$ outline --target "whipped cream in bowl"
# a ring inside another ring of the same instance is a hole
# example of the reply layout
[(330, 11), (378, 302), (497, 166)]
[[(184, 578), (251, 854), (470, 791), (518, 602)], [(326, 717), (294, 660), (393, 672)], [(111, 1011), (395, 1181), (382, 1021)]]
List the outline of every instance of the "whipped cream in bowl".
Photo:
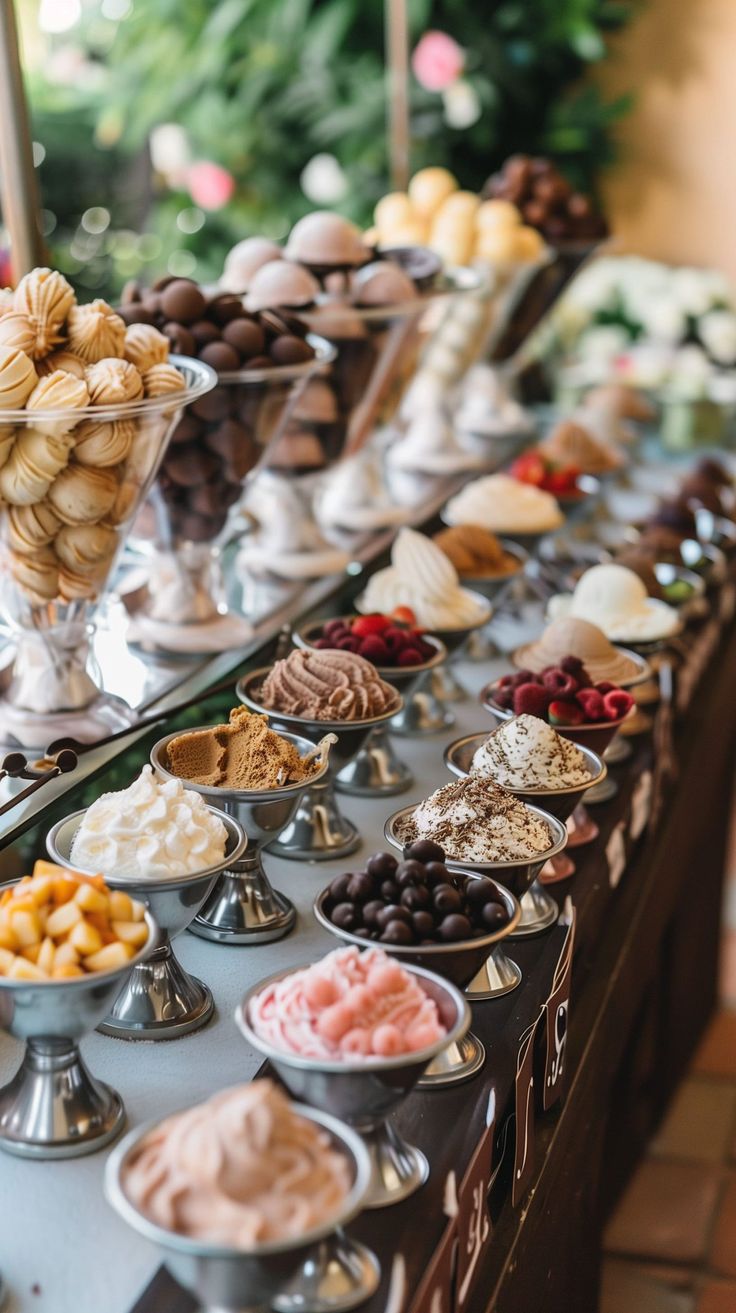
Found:
[(584, 792), (605, 778), (607, 771), (605, 763), (591, 749), (565, 737), (540, 718), (521, 714), (505, 722), (489, 734), (481, 733), (465, 736), (448, 745), (444, 754), (445, 764), (452, 773), (461, 778), (469, 776), (491, 780), (523, 800), (536, 800), (559, 819), (565, 820)]
[(401, 606), (410, 608), (418, 625), (440, 636), (444, 642), (447, 632), (472, 630), (485, 625), (492, 616), (492, 608), (482, 595), (461, 586), (457, 572), (445, 554), (430, 538), (409, 528), (402, 528), (392, 546), (391, 566), (379, 571), (370, 578), (363, 593), (356, 601), (357, 608), (364, 613), (390, 613)]

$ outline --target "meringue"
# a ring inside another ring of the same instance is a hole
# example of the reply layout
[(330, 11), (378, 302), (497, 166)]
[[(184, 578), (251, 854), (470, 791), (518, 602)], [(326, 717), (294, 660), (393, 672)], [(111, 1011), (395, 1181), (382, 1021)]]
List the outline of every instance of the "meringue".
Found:
[(97, 468), (105, 468), (114, 466), (127, 458), (136, 435), (136, 425), (132, 420), (104, 421), (88, 420), (79, 425), (75, 433), (75, 460), (81, 464)]
[(186, 383), (183, 375), (174, 365), (164, 362), (153, 365), (144, 372), (143, 377), (144, 392), (147, 397), (158, 397), (184, 390)]
[(89, 366), (86, 372), (86, 379), (91, 402), (95, 405), (109, 405), (136, 401), (143, 397), (143, 383), (140, 373), (130, 362), (115, 358), (106, 358)]
[(125, 334), (123, 353), (125, 358), (138, 369), (141, 374), (153, 366), (167, 362), (169, 354), (169, 340), (152, 325), (141, 323), (128, 325)]
[(367, 446), (352, 456), (340, 460), (329, 473), (317, 498), (316, 509), (318, 519), (324, 526), (356, 531), (370, 530), (404, 523), (409, 517), (409, 510), (392, 502), (384, 483), (378, 453)]
[(42, 414), (38, 415), (35, 422), (39, 431), (51, 435), (61, 435), (70, 431), (76, 423), (74, 412), (85, 408), (89, 403), (89, 394), (86, 382), (69, 373), (56, 371), (40, 380), (26, 402), (26, 410), (31, 412), (58, 411), (70, 411), (68, 419), (58, 418), (48, 419)]
[[(61, 527), (55, 537), (54, 546), (59, 562), (69, 570), (84, 573), (95, 572), (107, 563), (115, 552), (118, 542), (118, 534), (112, 529), (99, 524), (78, 524)], [(53, 515), (49, 508), (45, 508), (49, 514)]]
[(38, 380), (32, 360), (22, 351), (15, 347), (0, 346), (0, 410), (8, 409), (13, 410), (22, 408), (35, 387)]
[(426, 412), (412, 420), (400, 440), (389, 448), (387, 459), (390, 465), (400, 469), (407, 469), (430, 473), (450, 473), (482, 467), (485, 461), (483, 456), (466, 450), (458, 443), (451, 425), (440, 412)]
[(49, 500), (55, 512), (64, 523), (73, 525), (100, 520), (113, 508), (118, 491), (118, 484), (115, 475), (107, 470), (93, 470), (80, 465), (74, 465), (62, 471), (50, 487), (48, 494)]
[(11, 311), (0, 318), (0, 346), (16, 348), (28, 356), (32, 356), (35, 343), (35, 331), (29, 318), (24, 313)]
[(63, 341), (62, 327), (74, 305), (76, 298), (72, 287), (60, 272), (45, 268), (36, 268), (24, 276), (19, 283), (14, 294), (13, 303), (14, 309), (28, 316), (35, 333), (35, 345), (31, 355), (37, 358), (44, 357)]
[(70, 351), (61, 349), (52, 353), (43, 359), (36, 362), (36, 368), (39, 378), (44, 377), (57, 371), (74, 375), (78, 379), (85, 379), (87, 366), (84, 361)]
[(58, 561), (52, 548), (40, 548), (32, 556), (9, 552), (10, 573), (17, 584), (34, 597), (43, 601), (53, 600), (58, 595)]
[(68, 435), (49, 435), (31, 427), (25, 427), (19, 432), (11, 454), (0, 472), (0, 495), (13, 505), (29, 505), (43, 500), (53, 481), (67, 464), (74, 440)]
[(106, 358), (122, 356), (125, 342), (126, 330), (125, 321), (103, 300), (97, 299), (88, 304), (73, 307), (69, 312), (67, 326), (69, 345), (72, 352), (89, 364), (97, 362)]
[(447, 502), (444, 517), (449, 525), (470, 523), (479, 525), (496, 533), (540, 533), (553, 531), (563, 523), (564, 517), (555, 498), (549, 493), (532, 485), (523, 483), (506, 474), (494, 474), (477, 480), (469, 484)]
[(30, 552), (48, 545), (61, 527), (61, 523), (51, 507), (45, 501), (34, 504), (9, 507), (7, 521), (7, 537), (10, 547), (19, 553)]

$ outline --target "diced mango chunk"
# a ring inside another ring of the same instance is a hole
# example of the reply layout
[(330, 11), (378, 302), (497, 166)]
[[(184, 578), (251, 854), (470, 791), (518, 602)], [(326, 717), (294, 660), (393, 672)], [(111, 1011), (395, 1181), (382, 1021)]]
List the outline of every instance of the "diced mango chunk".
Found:
[(140, 948), (146, 943), (148, 936), (148, 929), (144, 921), (135, 922), (131, 921), (112, 921), (112, 930), (117, 939), (136, 948)]
[(98, 972), (115, 970), (125, 965), (133, 954), (132, 949), (120, 942), (116, 942), (104, 946), (98, 952), (87, 956), (85, 964), (88, 970)]
[(86, 912), (92, 912), (103, 914), (108, 912), (108, 896), (89, 884), (80, 884), (74, 897), (74, 901)]
[(46, 933), (55, 938), (69, 933), (82, 919), (82, 912), (77, 903), (69, 901), (56, 908), (47, 919), (46, 926)]
[(69, 935), (69, 941), (81, 956), (88, 956), (99, 952), (103, 946), (103, 942), (100, 933), (95, 927), (84, 920), (80, 920), (74, 927)]

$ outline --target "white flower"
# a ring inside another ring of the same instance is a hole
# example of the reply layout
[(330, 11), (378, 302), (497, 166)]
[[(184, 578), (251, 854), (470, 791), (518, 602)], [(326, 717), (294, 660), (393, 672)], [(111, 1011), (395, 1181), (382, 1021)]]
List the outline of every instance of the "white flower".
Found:
[(458, 78), (442, 92), (445, 120), (450, 127), (457, 129), (465, 129), (477, 122), (481, 114), (481, 104), (478, 96), (472, 84), (465, 79)]
[(673, 297), (661, 296), (652, 298), (646, 306), (642, 306), (640, 312), (642, 325), (646, 333), (656, 340), (668, 343), (675, 344), (681, 341), (686, 331), (686, 320), (680, 307)]
[(579, 359), (590, 362), (605, 362), (612, 359), (629, 345), (629, 336), (625, 329), (612, 325), (594, 327), (589, 329), (581, 335), (577, 345), (577, 354)]
[(698, 331), (701, 341), (712, 358), (721, 365), (733, 364), (736, 359), (736, 314), (728, 310), (712, 310), (699, 320)]
[(153, 168), (159, 173), (171, 178), (178, 178), (186, 172), (191, 161), (190, 148), (185, 130), (177, 123), (163, 123), (153, 128), (150, 135), (150, 151)]
[(310, 159), (302, 171), (300, 178), (301, 187), (307, 199), (318, 205), (333, 205), (344, 199), (348, 189), (347, 178), (335, 156), (328, 153), (319, 153)]
[(631, 381), (642, 387), (653, 388), (661, 386), (670, 372), (674, 353), (671, 347), (662, 343), (646, 342), (639, 342), (632, 347), (629, 354), (628, 371)]
[(572, 304), (588, 311), (593, 314), (602, 310), (613, 308), (618, 296), (621, 277), (621, 267), (624, 261), (608, 258), (594, 259), (575, 279), (563, 300), (567, 304)]
[(681, 268), (672, 270), (671, 277), (672, 293), (684, 313), (695, 318), (705, 314), (712, 308), (715, 298), (712, 283), (705, 271), (693, 268)]

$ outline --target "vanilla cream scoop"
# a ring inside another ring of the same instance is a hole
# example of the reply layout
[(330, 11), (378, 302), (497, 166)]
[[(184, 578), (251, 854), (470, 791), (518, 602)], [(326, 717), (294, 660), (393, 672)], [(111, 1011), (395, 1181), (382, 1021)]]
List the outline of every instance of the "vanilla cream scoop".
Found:
[(391, 613), (398, 605), (411, 608), (419, 625), (428, 629), (468, 628), (480, 625), (488, 618), (489, 608), (482, 604), (468, 591), (460, 586), (458, 574), (448, 558), (432, 540), (409, 528), (402, 528), (393, 544), (390, 566), (378, 572), (370, 578), (359, 604), (364, 613), (378, 612)]

